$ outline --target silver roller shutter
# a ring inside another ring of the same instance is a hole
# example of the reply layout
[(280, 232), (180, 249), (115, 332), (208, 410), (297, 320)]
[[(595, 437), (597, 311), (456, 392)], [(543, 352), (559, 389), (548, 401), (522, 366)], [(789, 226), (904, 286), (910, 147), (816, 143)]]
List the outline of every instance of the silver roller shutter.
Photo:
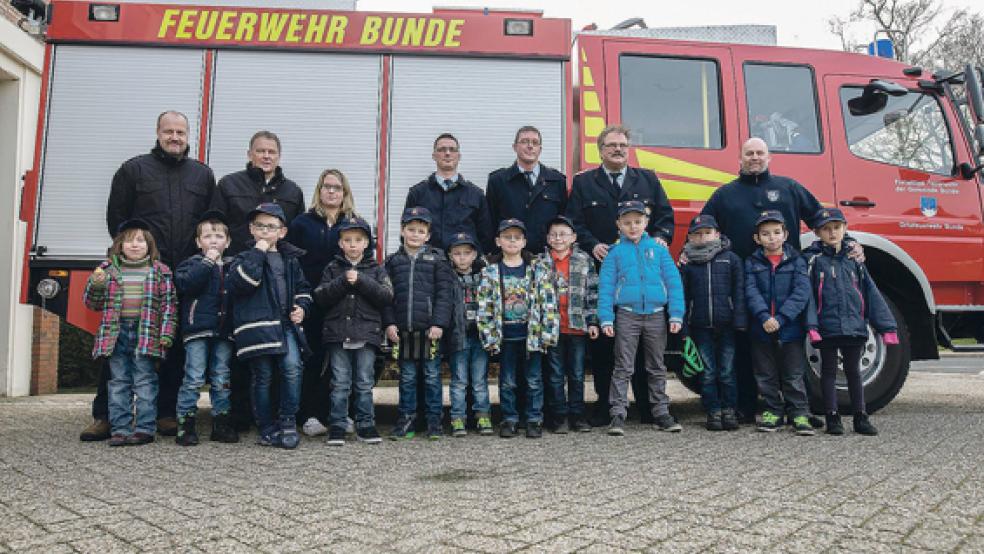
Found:
[(443, 132), (451, 132), (459, 139), (462, 152), (459, 173), (484, 190), (489, 172), (514, 162), (515, 156), (512, 145), (516, 130), (523, 125), (534, 125), (541, 131), (544, 141), (541, 163), (563, 170), (565, 155), (565, 106), (563, 64), (556, 61), (428, 57), (396, 57), (393, 64), (392, 119), (387, 200), (387, 253), (395, 252), (399, 244), (399, 222), (409, 188), (436, 170), (431, 155), (434, 138)]
[(50, 93), (50, 100), (41, 177), (41, 194), (37, 227), (37, 244), (47, 248), (47, 256), (53, 258), (84, 259), (103, 258), (111, 242), (106, 226), (106, 208), (112, 177), (122, 163), (131, 157), (149, 152), (156, 142), (155, 126), (158, 113), (171, 108), (188, 115), (190, 126), (189, 142), (193, 156), (197, 149), (204, 58), (202, 50), (78, 46), (56, 46)]
[(378, 184), (378, 132), (380, 56), (372, 55), (246, 51), (220, 51), (216, 57), (213, 105), (211, 119), (208, 161), (218, 178), (245, 168), (249, 139), (256, 131), (264, 129), (276, 133), (282, 141), (281, 163), (285, 176), (296, 182), (304, 192), (305, 204), (310, 204), (318, 176), (326, 168), (339, 168), (347, 177), (352, 188), (357, 212), (374, 225)]

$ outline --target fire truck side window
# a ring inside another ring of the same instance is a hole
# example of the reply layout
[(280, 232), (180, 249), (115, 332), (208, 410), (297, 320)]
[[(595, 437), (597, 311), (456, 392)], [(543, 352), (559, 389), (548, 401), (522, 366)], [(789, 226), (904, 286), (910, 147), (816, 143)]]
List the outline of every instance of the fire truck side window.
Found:
[(745, 84), (749, 126), (752, 136), (762, 138), (773, 152), (810, 153), (820, 153), (821, 147), (818, 120), (817, 98), (813, 71), (808, 66), (759, 64), (746, 63), (743, 68)]
[(634, 145), (655, 146), (722, 149), (722, 139), (719, 71), (715, 62), (707, 60), (623, 55), (620, 59), (621, 105), (622, 122), (632, 129)]
[(861, 95), (863, 89), (859, 87), (844, 87), (839, 90), (849, 150), (856, 155), (862, 158), (936, 174), (951, 175), (954, 168), (954, 158), (949, 130), (937, 100), (930, 95), (912, 91), (902, 96), (886, 96), (887, 104), (883, 109), (867, 115), (852, 115), (848, 106), (848, 101)]

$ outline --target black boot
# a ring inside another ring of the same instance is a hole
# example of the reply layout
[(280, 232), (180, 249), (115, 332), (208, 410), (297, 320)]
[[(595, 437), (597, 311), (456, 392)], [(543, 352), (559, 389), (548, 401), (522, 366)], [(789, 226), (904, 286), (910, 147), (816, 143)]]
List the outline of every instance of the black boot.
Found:
[(728, 431), (735, 430), (739, 429), (739, 424), (737, 416), (735, 410), (729, 408), (725, 408), (722, 412), (722, 425), (723, 429)]
[(177, 444), (184, 446), (193, 446), (198, 444), (199, 440), (196, 429), (196, 417), (193, 415), (184, 415), (178, 417), (177, 433), (175, 440)]
[(825, 416), (826, 428), (826, 433), (833, 435), (844, 435), (844, 428), (839, 414), (833, 413), (835, 414), (829, 414)]
[(712, 431), (719, 431), (723, 430), (722, 413), (717, 411), (706, 414), (707, 418), (705, 426), (707, 430)]
[(853, 426), (855, 432), (859, 434), (873, 436), (878, 434), (878, 430), (871, 424), (868, 418), (868, 415), (864, 413), (854, 415)]
[(213, 417), (212, 431), (210, 437), (210, 441), (225, 443), (237, 443), (240, 441), (238, 432), (233, 422), (232, 416), (225, 414), (218, 414)]

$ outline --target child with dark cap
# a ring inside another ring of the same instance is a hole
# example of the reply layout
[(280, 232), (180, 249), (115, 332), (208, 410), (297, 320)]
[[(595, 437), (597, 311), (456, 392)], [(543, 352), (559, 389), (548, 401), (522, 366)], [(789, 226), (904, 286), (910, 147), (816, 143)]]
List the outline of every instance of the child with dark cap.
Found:
[(838, 410), (836, 383), (839, 356), (843, 363), (843, 370), (847, 380), (855, 433), (874, 436), (879, 432), (870, 422), (866, 411), (859, 365), (868, 336), (869, 325), (882, 335), (885, 345), (898, 345), (896, 321), (864, 264), (847, 256), (848, 249), (844, 242), (848, 224), (842, 211), (835, 208), (824, 208), (815, 214), (812, 225), (819, 239), (804, 251), (811, 282), (811, 293), (806, 325), (811, 342), (818, 346), (821, 356), (821, 383), (826, 414), (826, 433), (839, 436), (845, 431)]
[(692, 219), (683, 251), (688, 260), (681, 268), (687, 312), (683, 329), (694, 341), (703, 360), (704, 370), (701, 375), (701, 397), (707, 416), (706, 429), (714, 431), (739, 429), (736, 413), (737, 385), (733, 364), (736, 344), (735, 331), (747, 328), (747, 313), (745, 308), (744, 275), (741, 258), (730, 250), (730, 241), (721, 234), (714, 217), (710, 215), (698, 215)]
[[(301, 324), (313, 300), (299, 260), (304, 251), (283, 240), (287, 233), (285, 213), (277, 203), (263, 203), (249, 213), (249, 229), (253, 239), (245, 250), (236, 256), (229, 271), (229, 289), (234, 296), (233, 321), (237, 357), (249, 363), (252, 371), (251, 393), (254, 415), (259, 432), (257, 444), (288, 449), (296, 448), (300, 442), (295, 420), (299, 402), (303, 357), (307, 352), (307, 345)], [(271, 403), (271, 385), (274, 373), (279, 371), (280, 376), (278, 421), (274, 422)]]
[(809, 421), (807, 395), (803, 379), (806, 365), (803, 314), (810, 296), (810, 287), (805, 259), (792, 247), (786, 244), (788, 233), (782, 214), (776, 210), (767, 210), (760, 213), (753, 238), (759, 248), (745, 260), (745, 289), (749, 315), (755, 320), (749, 322), (753, 365), (758, 390), (765, 403), (757, 429), (764, 432), (773, 432), (782, 428), (784, 414), (792, 416), (792, 425), (797, 435), (814, 436), (814, 430)]

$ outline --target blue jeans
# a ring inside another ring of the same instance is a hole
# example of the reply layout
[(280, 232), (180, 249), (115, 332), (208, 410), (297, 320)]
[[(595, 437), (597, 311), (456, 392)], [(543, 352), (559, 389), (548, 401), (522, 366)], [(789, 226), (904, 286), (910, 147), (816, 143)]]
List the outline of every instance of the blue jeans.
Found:
[(731, 329), (715, 329), (700, 328), (691, 330), (691, 336), (696, 344), (705, 368), (701, 378), (702, 388), (701, 393), (703, 405), (707, 413), (719, 412), (723, 408), (735, 409), (737, 401), (737, 383), (734, 369), (735, 347), (736, 349), (735, 332)]
[(267, 355), (249, 359), (252, 374), (251, 395), (254, 416), (257, 426), (261, 433), (268, 434), (277, 429), (273, 424), (270, 392), (273, 375), (276, 369), (280, 369), (279, 414), (281, 421), (288, 421), (294, 418), (298, 409), (301, 379), (303, 366), (297, 340), (292, 330), (286, 328), (284, 336), (288, 351), (282, 355)]
[[(136, 353), (138, 338), (138, 321), (121, 321), (119, 332), (113, 352), (109, 359), (110, 375), (108, 390), (109, 418), (113, 434), (128, 435), (133, 431), (153, 435), (156, 431), (158, 380), (154, 358)], [(134, 403), (136, 408), (136, 419), (135, 426), (133, 415)]]
[(442, 391), (440, 369), (440, 357), (430, 360), (402, 360), (398, 363), (400, 372), (399, 395), (399, 417), (404, 418), (415, 417), (417, 409), (417, 374), (419, 366), (423, 368), (424, 390), (424, 398), (426, 405), (426, 416), (429, 424), (439, 424), (442, 417)]
[(230, 361), (233, 355), (234, 344), (228, 340), (214, 337), (191, 340), (185, 344), (185, 355), (184, 378), (177, 397), (176, 414), (180, 416), (196, 414), (200, 388), (204, 384), (206, 372), (210, 382), (210, 399), (212, 406), (212, 414), (227, 414), (230, 409), (231, 378)]
[[(584, 367), (586, 343), (586, 335), (561, 334), (557, 346), (549, 349), (546, 356), (549, 370), (548, 377), (548, 387), (552, 409), (557, 423), (561, 422), (568, 415), (573, 418), (583, 418), (585, 413), (584, 396)], [(565, 376), (567, 387), (565, 398)]]
[(503, 341), (501, 346), (499, 383), (500, 389), (500, 403), (504, 421), (511, 422), (518, 422), (519, 416), (517, 409), (517, 373), (522, 371), (526, 378), (526, 422), (542, 423), (543, 417), (542, 411), (544, 395), (540, 352), (528, 352), (525, 339), (516, 341)]
[(358, 349), (344, 349), (340, 342), (328, 346), (331, 369), (331, 384), (329, 426), (345, 428), (349, 410), (349, 399), (354, 381), (355, 393), (355, 420), (358, 428), (374, 427), (373, 391), (374, 379), (374, 366), (376, 349), (368, 345)]
[(466, 389), (470, 383), (473, 399), (472, 412), (488, 415), (490, 411), (490, 404), (488, 382), (488, 356), (477, 336), (468, 336), (465, 349), (452, 354), (451, 365), (450, 400), (451, 405), (450, 414), (451, 418), (466, 418)]

